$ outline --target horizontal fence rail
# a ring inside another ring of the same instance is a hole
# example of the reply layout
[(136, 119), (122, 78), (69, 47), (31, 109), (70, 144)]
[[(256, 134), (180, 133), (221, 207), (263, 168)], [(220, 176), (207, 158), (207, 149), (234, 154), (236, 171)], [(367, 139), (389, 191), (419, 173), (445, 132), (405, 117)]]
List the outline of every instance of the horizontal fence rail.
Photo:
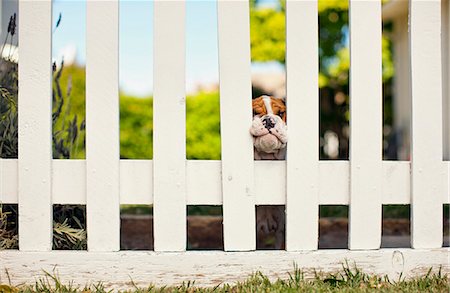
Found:
[[(221, 161), (186, 160), (186, 205), (223, 205), (222, 192)], [(53, 204), (86, 204), (85, 194), (86, 180), (86, 160), (55, 160), (53, 162), (53, 182), (52, 186)], [(120, 204), (153, 204), (153, 162), (149, 160), (120, 160)], [(350, 163), (346, 161), (320, 161), (318, 165), (319, 172), (318, 205), (350, 205)], [(255, 205), (281, 205), (286, 204), (286, 188), (285, 184), (286, 168), (287, 161), (254, 161), (255, 181), (260, 182), (255, 188)], [(411, 191), (410, 162), (403, 161), (382, 161), (381, 204), (388, 205), (398, 204), (402, 205), (411, 204), (410, 191)], [(2, 160), (4, 172), (1, 173), (2, 187), (0, 194), (1, 203), (18, 203), (17, 174), (17, 160)], [(450, 191), (448, 182), (444, 186), (439, 201), (443, 204), (450, 204)], [(440, 167), (444, 175), (450, 174), (450, 162), (443, 162)]]
[[(113, 289), (133, 276), (133, 281), (177, 282), (200, 278), (199, 284), (216, 285), (229, 277), (231, 282), (259, 269), (273, 277), (293, 269), (293, 262), (310, 271), (316, 268), (331, 271), (340, 268), (343, 259), (349, 259), (377, 274), (386, 272), (391, 276), (414, 276), (440, 266), (446, 274), (450, 271), (448, 259), (449, 248), (443, 248), (443, 204), (450, 204), (450, 162), (443, 160), (443, 135), (441, 61), (441, 1), (410, 0), (410, 54), (412, 89), (412, 161), (383, 161), (382, 156), (382, 119), (381, 0), (350, 0), (350, 157), (348, 161), (321, 161), (319, 157), (318, 0), (286, 1), (286, 52), (289, 141), (286, 161), (254, 161), (252, 139), (248, 130), (252, 121), (249, 1), (218, 0), (218, 32), (222, 158), (218, 161), (186, 160), (185, 29), (185, 1), (154, 1), (154, 160), (120, 160), (118, 86), (119, 2), (87, 0), (86, 131), (86, 160), (52, 160), (51, 133), (51, 1), (19, 1), (20, 22), (19, 111), (19, 159), (0, 159), (0, 204), (19, 204), (19, 251), (0, 251), (0, 282), (6, 269), (20, 280), (39, 275), (57, 265), (63, 278), (80, 274), (80, 282), (92, 280), (92, 272)], [(224, 252), (186, 252), (186, 205), (223, 205)], [(87, 206), (88, 252), (50, 252), (52, 245), (52, 204), (78, 204)], [(154, 205), (154, 252), (120, 252), (120, 204)], [(256, 252), (255, 205), (286, 205), (286, 251)], [(349, 251), (318, 251), (319, 205), (349, 205)], [(380, 249), (382, 226), (382, 204), (411, 204), (412, 249)], [(99, 274), (112, 268), (111, 273)]]

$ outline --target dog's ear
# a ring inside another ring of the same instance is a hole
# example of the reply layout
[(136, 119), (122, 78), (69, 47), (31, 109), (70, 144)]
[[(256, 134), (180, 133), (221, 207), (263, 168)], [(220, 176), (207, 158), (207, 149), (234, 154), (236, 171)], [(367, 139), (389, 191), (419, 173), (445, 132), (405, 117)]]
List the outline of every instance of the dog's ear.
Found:
[(280, 99), (284, 105), (285, 107), (284, 113), (282, 117), (282, 119), (285, 123), (286, 121), (286, 112), (287, 112), (286, 108), (287, 110), (286, 105), (286, 98), (285, 96), (281, 98)]
[(253, 116), (258, 115), (264, 115), (267, 113), (265, 108), (263, 99), (264, 98), (260, 97), (252, 100), (252, 102)]
[(285, 123), (286, 121), (286, 104), (284, 99), (276, 98), (277, 99), (272, 99), (272, 105), (275, 116), (276, 115), (280, 116)]

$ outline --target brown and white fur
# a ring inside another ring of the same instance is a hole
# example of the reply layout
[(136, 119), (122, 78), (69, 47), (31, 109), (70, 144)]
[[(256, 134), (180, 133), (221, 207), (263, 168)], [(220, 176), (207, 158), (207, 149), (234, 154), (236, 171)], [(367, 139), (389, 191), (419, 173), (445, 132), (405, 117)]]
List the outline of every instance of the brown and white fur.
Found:
[[(254, 154), (255, 160), (281, 160), (285, 159), (286, 153), (287, 133), (286, 118), (286, 106), (283, 100), (267, 96), (262, 96), (252, 101), (253, 113), (253, 120), (250, 132), (254, 139)], [(284, 206), (259, 206), (257, 209), (256, 227), (257, 231), (257, 248), (266, 248), (263, 242), (264, 238), (271, 237), (275, 238), (274, 249), (284, 249), (284, 239), (285, 215)]]

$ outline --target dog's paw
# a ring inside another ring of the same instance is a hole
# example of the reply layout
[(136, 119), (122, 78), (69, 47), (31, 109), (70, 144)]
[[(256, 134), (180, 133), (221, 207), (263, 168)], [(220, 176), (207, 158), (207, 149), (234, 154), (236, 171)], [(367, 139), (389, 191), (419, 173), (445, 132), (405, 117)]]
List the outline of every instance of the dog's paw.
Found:
[(277, 121), (279, 122), (274, 125), (276, 126), (269, 131), (274, 135), (284, 144), (288, 143), (287, 142), (287, 128), (284, 123)]
[(250, 129), (250, 133), (254, 136), (260, 136), (265, 135), (269, 133), (269, 131), (265, 126), (259, 117), (255, 117), (253, 120), (252, 125)]

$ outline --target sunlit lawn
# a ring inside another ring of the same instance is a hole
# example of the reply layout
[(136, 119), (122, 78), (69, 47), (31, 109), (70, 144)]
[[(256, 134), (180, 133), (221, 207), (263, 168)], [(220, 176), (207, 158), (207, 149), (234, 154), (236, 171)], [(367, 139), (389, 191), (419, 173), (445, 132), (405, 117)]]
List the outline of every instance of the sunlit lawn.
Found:
[[(339, 273), (325, 275), (317, 273), (314, 279), (305, 279), (301, 270), (296, 270), (290, 275), (288, 279), (279, 279), (275, 281), (271, 281), (261, 273), (257, 273), (250, 277), (246, 281), (233, 284), (222, 284), (216, 287), (208, 288), (197, 287), (194, 281), (175, 287), (156, 287), (151, 285), (146, 288), (140, 288), (136, 286), (130, 290), (122, 292), (450, 292), (450, 281), (447, 275), (443, 275), (440, 271), (434, 274), (428, 273), (427, 275), (407, 281), (402, 278), (399, 280), (390, 280), (386, 277), (380, 277), (367, 274), (356, 268), (351, 269), (347, 266), (343, 266), (343, 269)], [(34, 285), (30, 286), (16, 286), (4, 284), (0, 286), (0, 292), (108, 292), (109, 290), (100, 282), (94, 285), (87, 287), (77, 287), (71, 284), (62, 284), (56, 276), (48, 273), (46, 277), (36, 281)]]

